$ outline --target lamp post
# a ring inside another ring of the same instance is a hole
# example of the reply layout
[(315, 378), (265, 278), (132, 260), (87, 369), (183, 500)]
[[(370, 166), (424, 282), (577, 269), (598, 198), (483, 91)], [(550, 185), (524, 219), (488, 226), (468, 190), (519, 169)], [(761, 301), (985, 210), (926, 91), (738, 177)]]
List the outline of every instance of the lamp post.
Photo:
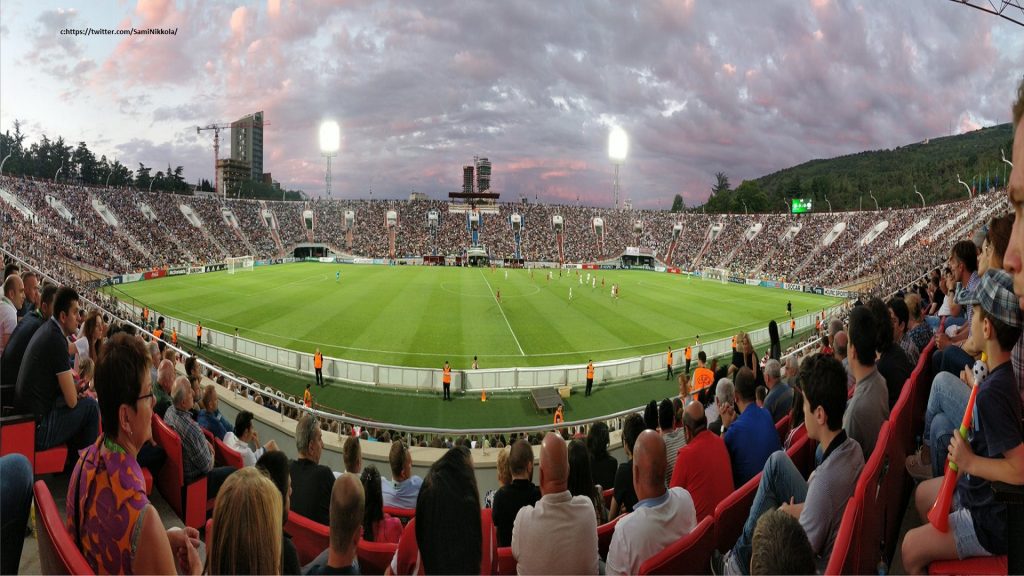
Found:
[(784, 205), (785, 207), (783, 213), (785, 213), (791, 210), (791, 206), (790, 203), (789, 203), (784, 200)]
[(915, 193), (918, 195), (922, 202), (922, 208), (925, 208), (926, 206), (925, 200), (923, 196), (918, 190), (915, 184), (914, 189)]
[(2, 161), (0, 161), (0, 174), (2, 174), (2, 170), (3, 166), (6, 162), (12, 155), (12, 153), (9, 153), (8, 155), (4, 157)]
[(746, 216), (748, 214), (748, 210), (747, 205), (745, 202), (746, 201), (741, 200), (741, 204), (742, 203), (744, 207), (744, 212)]
[(957, 174), (957, 180), (959, 184), (963, 185), (966, 189), (968, 194), (968, 198), (972, 198), (973, 197), (971, 188), (968, 184), (960, 179), (959, 174)]
[(874, 202), (875, 204), (876, 211), (880, 210), (879, 209), (879, 206), (877, 200), (873, 195), (873, 191), (869, 191), (869, 195)]
[(824, 198), (829, 207), (829, 213), (831, 214), (833, 210), (831, 204), (826, 195)]
[(332, 120), (328, 120), (321, 123), (319, 131), (319, 139), (321, 155), (326, 158), (325, 187), (327, 197), (331, 197), (331, 182), (332, 178), (331, 167), (331, 159), (337, 155), (340, 145), (340, 128), (337, 122)]
[(112, 174), (113, 168), (112, 164), (108, 169), (108, 175), (105, 182), (105, 187), (109, 187), (109, 181)]
[(148, 188), (148, 192), (151, 193), (152, 189), (152, 187), (156, 179), (154, 176), (151, 180), (150, 184)]
[(62, 163), (60, 167), (56, 172), (53, 180), (55, 184), (56, 183), (59, 175), (62, 171), (64, 166), (64, 162), (62, 159)]
[(620, 204), (618, 199), (620, 190), (619, 175), (620, 166), (626, 159), (628, 152), (628, 134), (620, 127), (616, 126), (610, 131), (608, 143), (608, 154), (614, 165), (613, 201), (616, 210)]

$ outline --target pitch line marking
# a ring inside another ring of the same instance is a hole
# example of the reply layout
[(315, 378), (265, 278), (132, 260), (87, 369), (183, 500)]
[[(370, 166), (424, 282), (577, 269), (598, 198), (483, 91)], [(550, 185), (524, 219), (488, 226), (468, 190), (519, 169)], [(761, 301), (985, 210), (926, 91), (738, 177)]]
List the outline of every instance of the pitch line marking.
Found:
[[(517, 337), (508, 320), (500, 303), (498, 301), (498, 307), (516, 344), (521, 356), (526, 356), (519, 342)], [(495, 298), (494, 291), (482, 270), (479, 273), (487, 285), (489, 290)]]

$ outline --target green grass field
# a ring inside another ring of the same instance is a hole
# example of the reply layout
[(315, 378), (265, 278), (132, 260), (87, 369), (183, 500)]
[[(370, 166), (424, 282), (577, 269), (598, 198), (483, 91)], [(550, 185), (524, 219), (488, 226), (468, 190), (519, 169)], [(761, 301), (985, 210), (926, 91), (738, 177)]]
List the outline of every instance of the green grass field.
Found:
[[(307, 263), (255, 268), (239, 274), (217, 273), (146, 281), (110, 288), (113, 294), (161, 313), (194, 322), (200, 319), (208, 329), (231, 333), (237, 328), (242, 337), (309, 353), (318, 347), (328, 356), (385, 364), (439, 368), (447, 358), (456, 369), (468, 367), (475, 354), (483, 367), (536, 366), (581, 363), (655, 353), (692, 343), (698, 333), (704, 342), (733, 335), (737, 330), (763, 328), (772, 317), (782, 322), (789, 299), (798, 315), (836, 304), (839, 299), (795, 292), (699, 280), (684, 276), (640, 271), (598, 271), (597, 288), (579, 284), (575, 272), (566, 271), (549, 282), (545, 271), (501, 270), (419, 267), (355, 266)], [(611, 283), (619, 283), (621, 297), (617, 302), (609, 296)], [(501, 304), (496, 301), (495, 292), (501, 292)]]

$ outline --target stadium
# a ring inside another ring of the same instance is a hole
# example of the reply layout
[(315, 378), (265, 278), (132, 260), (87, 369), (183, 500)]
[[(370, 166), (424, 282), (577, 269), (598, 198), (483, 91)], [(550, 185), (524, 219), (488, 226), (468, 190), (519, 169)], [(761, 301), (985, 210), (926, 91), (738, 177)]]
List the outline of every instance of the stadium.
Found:
[[(29, 145), (18, 122), (0, 138), (0, 247), (5, 269), (0, 306), (4, 573), (198, 572), (313, 573), (634, 573), (1020, 573), (1024, 557), (1013, 546), (1023, 520), (1021, 377), (1024, 227), (1021, 223), (1024, 85), (1013, 77), (1014, 122), (876, 151), (865, 144), (833, 159), (771, 165), (775, 171), (732, 188), (721, 171), (710, 195), (685, 188), (690, 168), (675, 160), (679, 183), (672, 210), (645, 200), (641, 187), (662, 176), (650, 133), (634, 141), (602, 114), (613, 178), (577, 159), (553, 161), (532, 183), (521, 183), (535, 159), (486, 137), (472, 143), (490, 154), (465, 165), (443, 145), (415, 147), (436, 163), (408, 181), (424, 192), (384, 191), (394, 173), (364, 193), (352, 184), (351, 167), (335, 180), (331, 159), (346, 160), (336, 120), (257, 112), (230, 123), (195, 121), (186, 131), (215, 152), (212, 178), (193, 187), (171, 166), (158, 173), (47, 138)], [(322, 166), (272, 145), (274, 131), (295, 132), (318, 134)], [(965, 510), (993, 524), (984, 530), (964, 526)], [(867, 188), (890, 177), (914, 192)], [(688, 108), (674, 100), (656, 114), (668, 119)], [(396, 120), (378, 129), (423, 134)], [(556, 109), (583, 107), (575, 99), (552, 98)], [(611, 191), (588, 189), (593, 171)], [(708, 150), (731, 138), (708, 132)], [(974, 485), (957, 487), (957, 463)], [(953, 550), (929, 556), (939, 538)], [(659, 86), (645, 69), (637, 85)], [(976, 462), (1005, 462), (997, 473)], [(136, 539), (154, 555), (136, 554)]]

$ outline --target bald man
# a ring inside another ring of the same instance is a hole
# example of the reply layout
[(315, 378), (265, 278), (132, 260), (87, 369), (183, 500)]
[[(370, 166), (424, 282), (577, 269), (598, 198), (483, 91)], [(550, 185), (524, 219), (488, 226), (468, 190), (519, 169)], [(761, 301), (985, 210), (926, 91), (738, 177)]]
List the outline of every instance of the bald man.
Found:
[(363, 486), (358, 476), (350, 473), (343, 473), (335, 481), (331, 492), (330, 509), (330, 535), (326, 558), (323, 553), (307, 567), (305, 573), (313, 575), (326, 574), (358, 574), (353, 567), (357, 554), (357, 545), (362, 534), (362, 527), (365, 508), (365, 495)]
[(633, 482), (639, 500), (632, 513), (624, 517), (616, 526), (607, 557), (606, 574), (639, 574), (641, 564), (673, 542), (691, 532), (697, 525), (695, 506), (690, 494), (684, 488), (676, 487), (667, 490), (664, 481), (666, 465), (665, 444), (662, 436), (652, 430), (645, 430), (637, 439), (634, 450)]
[(173, 403), (171, 396), (176, 375), (174, 364), (168, 360), (161, 360), (158, 365), (153, 390), (155, 397), (155, 413), (162, 417), (166, 412), (167, 408)]
[[(598, 574), (598, 550), (596, 517), (592, 501), (585, 496), (572, 496), (567, 487), (569, 467), (566, 443), (558, 434), (548, 433), (542, 444), (540, 460), (540, 484), (542, 496), (535, 506), (524, 506), (517, 514), (513, 527), (512, 552), (518, 563), (517, 574)], [(664, 459), (664, 444), (661, 449)]]
[(731, 494), (733, 487), (732, 469), (728, 451), (722, 438), (710, 431), (703, 407), (698, 403), (692, 403), (683, 410), (683, 428), (686, 435), (686, 444), (678, 450), (676, 462), (669, 484), (670, 487), (681, 487), (688, 491), (693, 499), (698, 521), (713, 513), (716, 506)]

